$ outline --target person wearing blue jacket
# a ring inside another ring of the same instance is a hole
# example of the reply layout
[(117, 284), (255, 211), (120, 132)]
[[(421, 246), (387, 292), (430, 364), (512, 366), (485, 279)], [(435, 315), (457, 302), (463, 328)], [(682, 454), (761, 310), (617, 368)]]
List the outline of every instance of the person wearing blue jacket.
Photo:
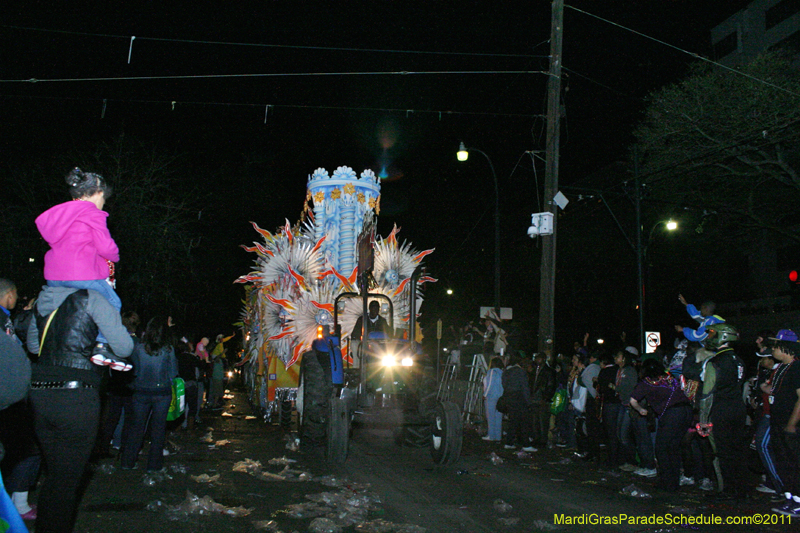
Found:
[(683, 334), (688, 341), (701, 342), (705, 340), (708, 335), (706, 329), (708, 326), (725, 322), (723, 318), (714, 314), (715, 308), (715, 303), (711, 301), (704, 302), (701, 306), (699, 312), (694, 305), (687, 303), (686, 299), (680, 293), (678, 297), (681, 304), (685, 306), (688, 314), (700, 324), (696, 330), (678, 325), (675, 326), (676, 331)]
[(503, 414), (496, 410), (497, 401), (503, 394), (502, 376), (503, 372), (503, 363), (501, 357), (493, 357), (490, 362), (488, 371), (483, 380), (483, 394), (485, 401), (486, 416), (488, 427), (488, 434), (482, 438), (487, 441), (498, 442), (502, 439), (502, 422)]
[(163, 466), (163, 451), (166, 438), (166, 428), (167, 416), (172, 397), (172, 381), (178, 374), (178, 365), (173, 346), (173, 340), (167, 318), (156, 316), (149, 321), (141, 341), (134, 349), (131, 357), (134, 367), (135, 376), (131, 386), (133, 390), (131, 418), (126, 417), (125, 424), (130, 423), (130, 430), (123, 433), (129, 436), (129, 442), (123, 442), (121, 460), (121, 469), (133, 469), (143, 441), (149, 416), (151, 441), (147, 463), (147, 471), (161, 470)]

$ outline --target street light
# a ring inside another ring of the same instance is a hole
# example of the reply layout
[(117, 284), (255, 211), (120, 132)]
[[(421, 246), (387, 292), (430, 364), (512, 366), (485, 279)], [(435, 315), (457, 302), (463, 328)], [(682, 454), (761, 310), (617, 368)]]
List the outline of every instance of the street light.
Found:
[(638, 299), (640, 339), (640, 349), (642, 354), (646, 353), (645, 334), (645, 327), (644, 323), (645, 317), (645, 278), (643, 270), (643, 266), (646, 260), (647, 250), (653, 238), (654, 232), (656, 228), (663, 224), (668, 231), (673, 231), (677, 229), (678, 225), (676, 221), (670, 219), (656, 222), (652, 227), (648, 235), (647, 241), (642, 246), (641, 231), (641, 225), (637, 226), (637, 241), (638, 247), (637, 260), (639, 284)]
[(499, 317), (500, 301), (500, 218), (499, 193), (497, 177), (491, 160), (487, 154), (480, 150), (475, 148), (468, 149), (463, 142), (461, 142), (457, 154), (458, 161), (463, 162), (468, 160), (470, 150), (477, 152), (484, 156), (489, 164), (492, 174), (494, 182), (495, 202), (495, 212), (494, 216), (495, 224), (495, 268), (494, 291), (494, 306)]

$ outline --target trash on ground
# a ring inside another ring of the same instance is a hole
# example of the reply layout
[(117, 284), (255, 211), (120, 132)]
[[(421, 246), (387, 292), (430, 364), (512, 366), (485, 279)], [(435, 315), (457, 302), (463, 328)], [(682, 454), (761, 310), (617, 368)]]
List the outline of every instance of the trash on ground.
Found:
[(242, 472), (247, 473), (252, 475), (256, 474), (260, 472), (262, 467), (261, 463), (248, 458), (247, 457), (244, 461), (240, 461), (234, 464), (232, 470), (238, 472)]
[(247, 415), (243, 418), (246, 420), (252, 420), (258, 418), (255, 416), (251, 415)]
[(639, 498), (651, 498), (651, 495), (641, 489), (637, 487), (633, 484), (632, 484), (625, 487), (621, 490), (621, 494), (628, 496)]
[(209, 476), (209, 475), (205, 473), (197, 476), (191, 475), (190, 474), (190, 478), (194, 481), (200, 483), (214, 483), (218, 481), (220, 477), (220, 473), (213, 476)]
[(219, 447), (228, 445), (231, 441), (227, 439), (223, 439), (215, 442), (215, 446)]
[(234, 464), (233, 471), (243, 472), (253, 476), (258, 477), (264, 480), (279, 481), (308, 481), (314, 478), (310, 473), (302, 471), (290, 469), (288, 464), (278, 473), (274, 473), (263, 470), (261, 463), (248, 458)]
[(213, 437), (212, 432), (210, 429), (200, 440), (201, 442), (208, 443), (213, 443), (214, 441)]
[(342, 533), (342, 527), (332, 520), (328, 518), (318, 517), (311, 521), (309, 528), (309, 532), (314, 533)]
[(156, 512), (167, 509), (169, 507), (160, 500), (156, 500), (147, 504), (145, 508), (147, 511)]
[(221, 415), (221, 416), (226, 417), (233, 417), (234, 415), (228, 412), (223, 412)]
[(181, 445), (177, 444), (172, 440), (167, 440), (167, 445), (168, 443), (170, 447), (177, 452), (181, 450), (184, 447)]
[(149, 486), (153, 486), (160, 482), (173, 479), (166, 471), (166, 469), (156, 471), (148, 472), (143, 476), (143, 481), (144, 485)]
[(116, 467), (112, 464), (108, 463), (106, 463), (99, 465), (95, 470), (104, 474), (108, 474), (108, 475), (112, 474), (116, 471)]
[(507, 518), (499, 518), (498, 521), (501, 525), (508, 526), (513, 526), (517, 525), (520, 521), (520, 518), (516, 517), (511, 517)]
[(488, 457), (489, 457), (490, 462), (494, 465), (498, 465), (503, 463), (504, 461), (503, 459), (494, 452), (491, 452)]
[(526, 459), (531, 457), (530, 453), (521, 451), (519, 451), (515, 454), (517, 458), (522, 459)]
[(381, 519), (377, 519), (356, 525), (355, 530), (360, 533), (426, 533), (426, 528), (412, 524), (398, 524)]
[(185, 465), (181, 464), (174, 464), (170, 465), (170, 470), (172, 470), (172, 472), (177, 473), (186, 474), (187, 472), (187, 468)]
[(242, 506), (234, 507), (228, 507), (216, 502), (209, 496), (205, 496), (201, 498), (187, 490), (185, 501), (173, 506), (164, 505), (161, 501), (152, 502), (147, 505), (146, 509), (152, 511), (166, 510), (166, 514), (168, 519), (176, 521), (181, 520), (187, 520), (190, 515), (206, 515), (212, 513), (218, 513), (233, 517), (243, 517), (248, 515), (255, 509), (249, 509)]
[(224, 397), (222, 398), (227, 399), (233, 399), (236, 397), (232, 394), (226, 394), (222, 396)]
[(290, 438), (288, 442), (287, 441), (286, 449), (290, 451), (296, 452), (299, 450), (300, 444), (300, 439), (298, 438)]
[(279, 527), (277, 522), (273, 520), (261, 520), (252, 522), (253, 526), (258, 530), (262, 530), (269, 531), (275, 533), (279, 533)]
[(493, 503), (494, 510), (502, 514), (505, 514), (511, 511), (513, 507), (502, 499), (496, 499)]
[(297, 462), (296, 460), (290, 459), (285, 456), (278, 458), (273, 458), (268, 461), (268, 464), (275, 465), (286, 465)]
[[(370, 512), (377, 510), (380, 503), (380, 498), (377, 494), (367, 491), (368, 485), (360, 485), (358, 489), (354, 489), (355, 484), (351, 484), (345, 480), (337, 479), (332, 476), (327, 476), (326, 481), (330, 483), (340, 483), (340, 489), (336, 492), (324, 492), (305, 496), (308, 502), (287, 505), (280, 512), (292, 518), (303, 519), (324, 517), (340, 528), (346, 528), (364, 523), (367, 519)], [(321, 525), (328, 522), (320, 522)]]
[(327, 475), (316, 478), (315, 481), (329, 487), (340, 487), (347, 483), (347, 479), (340, 478), (333, 475)]

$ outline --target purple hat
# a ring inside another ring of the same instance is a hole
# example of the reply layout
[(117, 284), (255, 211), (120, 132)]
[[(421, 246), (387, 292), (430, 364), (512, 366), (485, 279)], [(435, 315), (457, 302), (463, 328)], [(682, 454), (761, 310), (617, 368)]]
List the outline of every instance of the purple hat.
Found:
[(798, 337), (796, 333), (789, 329), (780, 329), (775, 337), (769, 339), (772, 340), (792, 342), (798, 342)]

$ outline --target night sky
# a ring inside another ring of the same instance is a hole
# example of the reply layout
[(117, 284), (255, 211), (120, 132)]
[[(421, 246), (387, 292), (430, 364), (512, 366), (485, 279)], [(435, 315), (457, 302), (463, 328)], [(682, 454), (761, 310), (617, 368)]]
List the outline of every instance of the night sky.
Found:
[[(296, 2), (168, 3), (154, 10), (151, 3), (127, 2), (121, 7), (99, 2), (58, 3), (5, 1), (0, 9), (0, 101), (5, 159), (34, 161), (55, 152), (74, 150), (124, 134), (184, 155), (186, 173), (203, 169), (198, 185), (214, 196), (206, 214), (215, 218), (201, 250), (210, 278), (223, 285), (248, 271), (254, 257), (237, 247), (256, 239), (249, 220), (269, 229), (300, 217), (307, 176), (320, 166), (332, 171), (342, 165), (385, 173), (379, 232), (386, 236), (394, 223), (401, 227), (400, 240), (411, 240), (417, 249), (437, 248), (428, 259), (431, 274), (441, 282), (429, 290), (427, 319), (475, 316), (479, 305), (491, 305), (494, 243), (492, 177), (486, 160), (475, 152), (465, 164), (454, 158), (460, 140), (490, 156), (500, 184), (503, 261), (503, 304), (527, 315), (538, 306), (538, 246), (525, 235), (531, 212), (540, 211), (544, 165), (524, 152), (544, 149), (546, 75), (521, 73), (548, 69), (550, 2)], [(561, 184), (572, 184), (614, 162), (626, 160), (633, 126), (648, 92), (683, 76), (691, 57), (569, 8), (565, 12)], [(710, 28), (747, 3), (733, 0), (572, 1), (570, 5), (690, 51), (710, 56)], [(215, 304), (223, 324), (237, 318), (241, 288), (231, 284), (228, 296)], [(267, 76), (145, 80), (51, 81), (103, 78), (228, 75), (263, 74)], [(382, 75), (377, 72), (424, 72), (428, 74)], [(445, 288), (454, 288), (455, 298), (444, 297)], [(14, 82), (36, 78), (38, 83)]]

